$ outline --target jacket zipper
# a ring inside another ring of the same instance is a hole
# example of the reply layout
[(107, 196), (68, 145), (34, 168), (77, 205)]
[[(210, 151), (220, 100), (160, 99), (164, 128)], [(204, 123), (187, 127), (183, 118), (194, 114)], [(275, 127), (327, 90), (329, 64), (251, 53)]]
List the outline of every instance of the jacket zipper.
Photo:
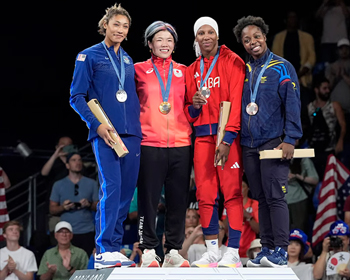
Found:
[[(167, 83), (168, 81), (166, 79), (165, 63), (165, 61), (167, 59), (164, 59), (163, 62), (163, 66), (164, 82), (165, 80), (164, 87), (166, 88)], [(167, 147), (169, 147), (169, 117), (167, 113)], [(170, 92), (169, 93), (170, 95)]]

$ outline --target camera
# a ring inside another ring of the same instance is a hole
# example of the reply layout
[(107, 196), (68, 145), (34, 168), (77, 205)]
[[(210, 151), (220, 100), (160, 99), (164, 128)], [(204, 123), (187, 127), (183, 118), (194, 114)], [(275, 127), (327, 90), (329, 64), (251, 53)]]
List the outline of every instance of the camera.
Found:
[(342, 248), (343, 246), (343, 244), (342, 239), (337, 236), (330, 236), (330, 248), (337, 249)]

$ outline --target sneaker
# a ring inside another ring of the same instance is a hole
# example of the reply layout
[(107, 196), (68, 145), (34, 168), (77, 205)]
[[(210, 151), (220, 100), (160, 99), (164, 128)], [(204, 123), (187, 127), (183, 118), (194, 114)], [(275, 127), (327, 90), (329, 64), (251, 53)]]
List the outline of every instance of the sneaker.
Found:
[(160, 267), (159, 263), (161, 260), (159, 256), (157, 256), (154, 249), (144, 249), (142, 256), (142, 262), (141, 267)]
[[(201, 268), (208, 267), (210, 268), (217, 267), (218, 263), (218, 261), (220, 258), (221, 257), (211, 251), (208, 251), (202, 255), (201, 259), (200, 259), (196, 261), (192, 262), (191, 267), (197, 267)], [(220, 252), (219, 253), (220, 255)]]
[(266, 256), (261, 259), (261, 265), (267, 267), (287, 267), (288, 265), (287, 256), (287, 252), (283, 249), (279, 247), (276, 247), (274, 252), (270, 255)]
[(121, 266), (128, 267), (135, 267), (135, 262), (129, 260), (126, 256), (119, 252), (103, 252), (105, 253), (95, 254), (94, 261), (94, 268), (97, 269), (107, 268), (116, 267), (123, 267)]
[(170, 252), (165, 255), (164, 262), (162, 267), (190, 267), (188, 260), (184, 259), (178, 252), (178, 250), (172, 249), (171, 248)]
[(262, 250), (257, 254), (256, 258), (248, 260), (246, 266), (249, 267), (259, 267), (261, 266), (261, 262), (260, 264), (262, 258), (271, 254), (270, 250), (266, 247), (262, 247)]
[(238, 253), (238, 249), (233, 249), (235, 248), (228, 247), (227, 250), (220, 261), (218, 263), (218, 267), (229, 267), (234, 268), (241, 267), (242, 265), (239, 254)]

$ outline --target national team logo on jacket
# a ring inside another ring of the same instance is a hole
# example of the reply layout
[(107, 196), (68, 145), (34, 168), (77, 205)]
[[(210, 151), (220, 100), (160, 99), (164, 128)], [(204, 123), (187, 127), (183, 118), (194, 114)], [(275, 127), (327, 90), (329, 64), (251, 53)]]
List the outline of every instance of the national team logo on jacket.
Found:
[(175, 76), (179, 78), (183, 76), (182, 71), (178, 69), (174, 69), (173, 72)]
[(130, 61), (128, 57), (124, 56), (123, 55), (123, 59), (126, 64), (130, 64)]

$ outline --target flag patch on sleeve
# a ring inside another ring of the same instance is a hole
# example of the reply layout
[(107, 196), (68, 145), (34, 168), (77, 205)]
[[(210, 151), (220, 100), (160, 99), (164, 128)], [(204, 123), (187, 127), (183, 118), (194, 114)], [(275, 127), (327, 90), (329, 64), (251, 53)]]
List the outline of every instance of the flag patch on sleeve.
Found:
[(79, 54), (77, 60), (80, 61), (85, 61), (86, 57), (86, 55), (84, 54)]

